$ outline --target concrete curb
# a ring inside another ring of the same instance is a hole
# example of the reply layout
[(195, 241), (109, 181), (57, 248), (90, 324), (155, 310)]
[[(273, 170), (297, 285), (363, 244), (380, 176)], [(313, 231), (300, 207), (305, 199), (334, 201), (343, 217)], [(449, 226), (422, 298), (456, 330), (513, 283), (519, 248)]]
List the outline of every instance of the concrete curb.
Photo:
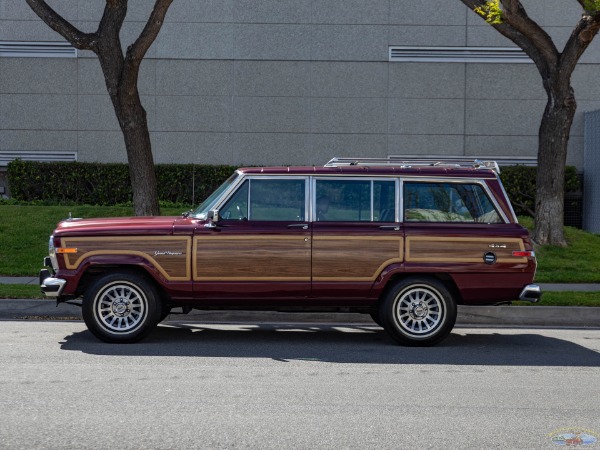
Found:
[[(580, 307), (506, 306), (459, 306), (457, 326), (522, 326), (545, 327), (585, 327), (596, 328), (600, 327), (600, 308)], [(327, 323), (361, 324), (374, 325), (369, 315), (348, 313), (295, 313), (244, 311), (194, 311), (186, 315), (171, 314), (166, 321), (206, 323)], [(81, 309), (75, 305), (63, 304), (56, 307), (53, 300), (14, 300), (0, 299), (0, 318), (5, 320), (14, 319), (81, 320)]]

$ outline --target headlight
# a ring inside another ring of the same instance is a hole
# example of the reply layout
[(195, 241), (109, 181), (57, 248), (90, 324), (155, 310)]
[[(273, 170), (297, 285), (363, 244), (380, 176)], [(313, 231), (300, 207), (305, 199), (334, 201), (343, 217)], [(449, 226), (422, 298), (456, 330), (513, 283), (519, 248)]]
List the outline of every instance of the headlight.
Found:
[(56, 256), (56, 252), (54, 244), (54, 238), (52, 234), (49, 239), (48, 253), (51, 260), (52, 266), (52, 267), (56, 272), (58, 269), (58, 262)]

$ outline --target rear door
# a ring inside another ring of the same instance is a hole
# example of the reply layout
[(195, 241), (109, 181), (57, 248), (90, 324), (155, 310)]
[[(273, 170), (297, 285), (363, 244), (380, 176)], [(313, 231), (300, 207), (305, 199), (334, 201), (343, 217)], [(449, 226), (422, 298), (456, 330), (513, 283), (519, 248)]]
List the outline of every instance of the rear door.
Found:
[(397, 182), (393, 179), (365, 178), (314, 177), (313, 182), (313, 219), (312, 268), (312, 296), (321, 299), (343, 299), (346, 304), (348, 299), (355, 298), (359, 301), (364, 301), (375, 281), (389, 264), (401, 263), (403, 258), (403, 234), (401, 224), (397, 222)]
[(465, 301), (491, 303), (495, 299), (505, 299), (508, 293), (519, 290), (523, 284), (519, 278), (531, 276), (525, 272), (529, 261), (518, 253), (525, 250), (522, 227), (508, 222), (483, 182), (455, 180), (441, 180), (421, 181), (403, 180), (403, 215), (405, 235), (405, 272), (432, 273), (449, 273), (457, 285)]

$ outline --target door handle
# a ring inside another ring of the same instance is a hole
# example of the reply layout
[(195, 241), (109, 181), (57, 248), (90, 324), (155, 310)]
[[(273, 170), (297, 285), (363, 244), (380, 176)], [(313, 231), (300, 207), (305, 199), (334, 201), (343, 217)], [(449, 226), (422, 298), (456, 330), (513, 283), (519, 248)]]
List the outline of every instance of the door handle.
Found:
[(400, 231), (400, 227), (398, 226), (391, 226), (383, 225), (378, 227), (383, 230), (396, 231)]
[(286, 227), (291, 228), (301, 228), (303, 230), (307, 230), (309, 228), (308, 224), (291, 224)]

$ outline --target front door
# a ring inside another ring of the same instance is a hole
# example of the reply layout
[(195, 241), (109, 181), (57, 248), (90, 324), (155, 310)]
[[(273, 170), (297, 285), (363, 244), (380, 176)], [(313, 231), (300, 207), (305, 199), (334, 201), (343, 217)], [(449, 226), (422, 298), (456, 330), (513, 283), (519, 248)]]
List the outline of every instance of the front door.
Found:
[(214, 228), (199, 227), (195, 234), (193, 248), (195, 257), (193, 261), (194, 288), (195, 298), (202, 299), (237, 300), (252, 297), (252, 306), (257, 306), (257, 299), (267, 305), (280, 299), (307, 298), (310, 293), (311, 269), (311, 227), (307, 219), (308, 209), (308, 177), (255, 177), (247, 178), (219, 209), (220, 219)]

